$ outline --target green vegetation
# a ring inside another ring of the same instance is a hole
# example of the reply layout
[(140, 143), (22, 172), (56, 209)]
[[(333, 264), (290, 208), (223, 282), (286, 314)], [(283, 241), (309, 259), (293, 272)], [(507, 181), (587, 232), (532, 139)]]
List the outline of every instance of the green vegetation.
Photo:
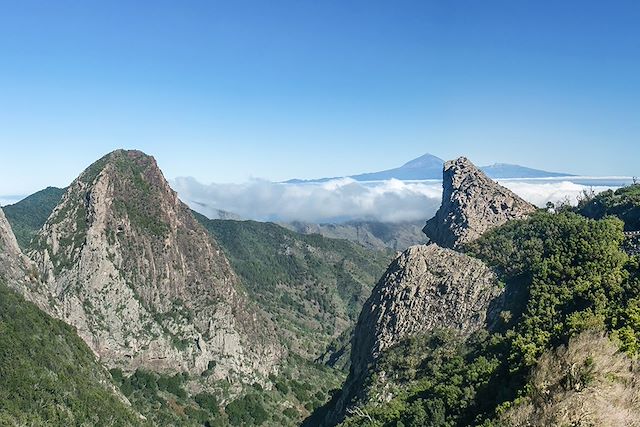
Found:
[(132, 224), (140, 230), (145, 231), (151, 235), (160, 238), (164, 237), (170, 230), (160, 214), (160, 208), (158, 204), (157, 193), (160, 189), (152, 186), (160, 183), (155, 173), (156, 169), (149, 157), (135, 153), (124, 152), (114, 152), (112, 162), (120, 179), (114, 180), (114, 207), (117, 213), (127, 215)]
[(28, 247), (29, 243), (35, 235), (44, 224), (51, 213), (62, 197), (66, 189), (62, 189), (53, 187), (47, 187), (46, 189), (39, 191), (12, 205), (7, 205), (2, 208), (13, 230), (19, 245), (23, 250)]
[(141, 421), (132, 410), (115, 395), (114, 390), (109, 390), (109, 376), (96, 360), (90, 350), (71, 327), (60, 321), (53, 319), (6, 287), (5, 283), (0, 283), (0, 425), (102, 425), (125, 426), (140, 425)]
[(226, 406), (225, 411), (231, 424), (235, 426), (252, 425), (262, 425), (267, 421), (268, 415), (263, 405), (262, 400), (258, 394), (248, 394), (233, 401)]
[(625, 226), (625, 230), (633, 231), (640, 230), (640, 183), (628, 186), (614, 190), (608, 190), (595, 195), (590, 195), (582, 200), (577, 209), (579, 213), (587, 217), (595, 219), (601, 219), (607, 216), (616, 216), (624, 222)]
[(111, 376), (122, 392), (131, 402), (136, 409), (155, 425), (215, 426), (228, 424), (226, 419), (220, 412), (218, 401), (214, 395), (207, 393), (201, 393), (191, 396), (187, 390), (188, 375), (183, 374), (166, 375), (139, 369), (127, 377), (120, 369), (111, 369)]
[(527, 296), (513, 306), (512, 327), (508, 334), (512, 345), (511, 361), (513, 370), (533, 365), (544, 350), (565, 341), (567, 336), (586, 329), (601, 328), (616, 331), (619, 326), (619, 310), (636, 297), (637, 287), (629, 279), (629, 268), (633, 269), (635, 264), (629, 264), (627, 255), (619, 248), (624, 239), (622, 221), (610, 217), (598, 221), (587, 219), (576, 214), (567, 212), (559, 214), (538, 213), (528, 220), (512, 222), (497, 230), (488, 234), (471, 246), (470, 252), (498, 270), (507, 284), (509, 295), (521, 294)]
[[(305, 416), (328, 400), (332, 390), (339, 386), (344, 378), (342, 374), (330, 368), (307, 361), (299, 357), (293, 356), (285, 362), (279, 375), (271, 375), (268, 379), (268, 386), (264, 387), (257, 383), (242, 386), (242, 390), (229, 391), (229, 382), (224, 380), (211, 382), (204, 377), (190, 377), (184, 373), (171, 375), (166, 375), (139, 369), (128, 375), (117, 369), (110, 370), (113, 379), (123, 393), (130, 401), (135, 409), (155, 425), (210, 426), (273, 426), (290, 427), (297, 426)], [(194, 391), (204, 389), (208, 391)]]
[(251, 297), (274, 318), (284, 332), (294, 336), (289, 340), (295, 352), (314, 358), (319, 356), (333, 338), (337, 336), (354, 323), (372, 287), (385, 270), (393, 255), (390, 250), (380, 251), (370, 250), (349, 241), (325, 238), (319, 235), (300, 235), (275, 224), (250, 221), (210, 220), (200, 214), (194, 213), (196, 217), (214, 237), (221, 246)]
[[(399, 425), (416, 427), (423, 426), (463, 426), (475, 424), (474, 415), (481, 410), (480, 406), (493, 399), (497, 390), (493, 388), (494, 377), (500, 372), (501, 364), (497, 354), (491, 354), (494, 344), (486, 334), (482, 334), (466, 344), (455, 338), (447, 331), (434, 331), (434, 333), (410, 338), (386, 351), (377, 362), (364, 387), (369, 390), (369, 396), (374, 397), (383, 391), (395, 396), (391, 401), (383, 405), (370, 404), (364, 407), (359, 415), (348, 418), (342, 425), (347, 426), (363, 425), (365, 420), (371, 419), (372, 423), (366, 425), (393, 426)], [(393, 373), (394, 381), (390, 384), (381, 378), (383, 373)]]
[[(564, 211), (557, 214), (538, 212), (526, 220), (514, 221), (490, 232), (467, 247), (468, 253), (480, 258), (495, 269), (504, 283), (506, 300), (501, 315), (502, 323), (491, 333), (483, 331), (464, 343), (449, 339), (437, 332), (427, 336), (411, 338), (388, 350), (371, 369), (366, 388), (368, 397), (360, 411), (349, 416), (344, 422), (344, 426), (432, 426), (501, 425), (496, 417), (523, 401), (533, 390), (529, 383), (531, 373), (544, 353), (567, 343), (570, 338), (586, 331), (604, 331), (630, 356), (638, 355), (640, 334), (640, 287), (638, 259), (626, 255), (620, 248), (624, 238), (622, 221), (608, 216), (600, 220), (588, 219), (572, 212)], [(394, 395), (392, 400), (383, 404), (375, 404), (376, 398), (382, 392)]]

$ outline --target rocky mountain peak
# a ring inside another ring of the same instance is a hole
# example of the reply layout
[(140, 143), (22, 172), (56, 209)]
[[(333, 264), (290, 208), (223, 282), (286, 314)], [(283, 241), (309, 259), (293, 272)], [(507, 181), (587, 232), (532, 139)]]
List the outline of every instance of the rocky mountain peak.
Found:
[(350, 373), (340, 396), (325, 421), (325, 425), (333, 425), (341, 420), (350, 407), (357, 404), (363, 393), (367, 375), (381, 353), (405, 339), (440, 329), (445, 329), (454, 334), (464, 337), (484, 327), (491, 327), (495, 322), (501, 308), (502, 290), (493, 271), (481, 261), (450, 249), (431, 244), (411, 247), (398, 256), (374, 288), (370, 297), (363, 307), (353, 336)]
[(218, 245), (168, 185), (154, 158), (139, 151), (117, 150), (105, 156), (87, 168), (71, 185), (33, 242), (31, 255), (46, 278), (68, 323), (74, 325), (89, 347), (109, 365), (132, 370), (139, 366), (156, 370), (186, 371), (198, 373), (215, 366), (214, 377), (227, 377), (234, 373), (249, 375), (269, 373), (280, 356), (280, 350), (275, 344), (273, 325), (261, 311), (250, 306), (228, 261)]
[(506, 188), (500, 185), (489, 178), (467, 158), (462, 157), (445, 163), (443, 171), (443, 191), (442, 204), (434, 217), (427, 222), (423, 230), (426, 235), (435, 243), (443, 247), (456, 248), (479, 237), (486, 231), (502, 224), (509, 220), (521, 218), (534, 211), (536, 207), (525, 201)]

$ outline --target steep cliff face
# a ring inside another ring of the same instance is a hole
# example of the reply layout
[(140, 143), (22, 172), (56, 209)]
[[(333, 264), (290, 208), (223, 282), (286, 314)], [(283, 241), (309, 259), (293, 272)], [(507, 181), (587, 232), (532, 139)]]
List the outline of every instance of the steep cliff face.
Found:
[(227, 377), (235, 373), (252, 376), (256, 373), (265, 374), (271, 371), (282, 352), (275, 344), (273, 324), (261, 312), (248, 304), (238, 285), (238, 280), (217, 244), (194, 218), (189, 210), (169, 187), (154, 159), (140, 152), (118, 150), (102, 158), (85, 170), (70, 186), (60, 202), (34, 240), (30, 256), (34, 259), (54, 294), (63, 319), (77, 328), (79, 334), (89, 346), (107, 365), (133, 369), (141, 366), (156, 370), (201, 372), (208, 368), (213, 370), (214, 378)]
[(460, 248), (463, 244), (474, 240), (482, 235), (486, 231), (496, 227), (510, 220), (521, 218), (534, 211), (535, 207), (490, 179), (466, 158), (461, 157), (455, 160), (446, 162), (443, 171), (443, 194), (442, 203), (434, 218), (427, 221), (423, 231), (433, 242), (441, 246), (451, 248)]
[(55, 313), (55, 307), (52, 306), (51, 299), (51, 295), (47, 287), (43, 284), (37, 271), (33, 264), (21, 251), (11, 227), (5, 216), (3, 211), (0, 207), (0, 278), (10, 287), (41, 308), (50, 313)]
[(480, 261), (463, 254), (433, 245), (413, 246), (403, 253), (394, 261), (373, 290), (361, 313), (354, 333), (349, 376), (334, 408), (324, 422), (329, 426), (341, 420), (345, 413), (364, 399), (371, 399), (363, 388), (370, 368), (382, 352), (409, 337), (440, 329), (446, 329), (463, 337), (493, 323), (499, 310), (502, 291), (493, 272)]
[(490, 305), (501, 293), (501, 289), (493, 272), (479, 260), (460, 253), (433, 245), (423, 245), (409, 248), (394, 261), (374, 289), (371, 296), (364, 306), (359, 318), (354, 339), (353, 358), (355, 372), (362, 370), (383, 351), (409, 336), (441, 328), (449, 329), (458, 334), (465, 336), (492, 322), (496, 313), (490, 310)]
[(28, 270), (28, 262), (22, 254), (15, 237), (2, 209), (0, 209), (0, 274), (7, 279), (23, 280), (27, 279), (26, 275)]

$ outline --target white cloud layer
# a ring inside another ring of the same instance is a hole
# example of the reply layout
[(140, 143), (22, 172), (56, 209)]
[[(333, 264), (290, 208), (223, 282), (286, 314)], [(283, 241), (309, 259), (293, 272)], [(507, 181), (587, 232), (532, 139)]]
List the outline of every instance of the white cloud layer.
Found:
[[(243, 218), (264, 221), (338, 222), (359, 219), (393, 222), (425, 220), (433, 216), (440, 204), (442, 187), (440, 181), (407, 182), (392, 180), (367, 183), (358, 182), (348, 178), (338, 179), (319, 184), (288, 184), (257, 180), (241, 184), (202, 184), (192, 178), (177, 178), (170, 183), (182, 200), (195, 210), (211, 218), (217, 218), (220, 210), (231, 212)], [(567, 200), (574, 204), (584, 191), (592, 188), (596, 192), (617, 186), (604, 180), (598, 185), (584, 185), (577, 182), (540, 180), (505, 180), (500, 183), (525, 199), (541, 207), (548, 201), (557, 202)]]
[(544, 207), (549, 200), (555, 204), (560, 202), (575, 205), (584, 195), (584, 191), (588, 192), (593, 191), (597, 193), (612, 188), (611, 186), (587, 186), (568, 181), (552, 182), (541, 182), (537, 183), (514, 181), (507, 180), (500, 183), (531, 203), (539, 207)]

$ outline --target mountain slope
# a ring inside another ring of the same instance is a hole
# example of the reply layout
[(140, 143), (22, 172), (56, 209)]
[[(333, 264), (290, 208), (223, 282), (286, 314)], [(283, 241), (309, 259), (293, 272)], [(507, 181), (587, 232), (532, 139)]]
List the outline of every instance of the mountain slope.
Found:
[(122, 397), (118, 397), (109, 375), (100, 365), (84, 342), (77, 336), (72, 328), (61, 321), (53, 319), (10, 289), (6, 287), (4, 280), (0, 279), (0, 425), (101, 425), (130, 426), (144, 424)]
[[(505, 307), (500, 314), (501, 324), (492, 332), (482, 330), (463, 342), (452, 341), (449, 335), (431, 334), (409, 338), (383, 352), (365, 378), (369, 388), (362, 404), (349, 413), (343, 426), (386, 425), (445, 425), (522, 426), (524, 420), (535, 425), (556, 425), (548, 420), (589, 420), (608, 419), (608, 414), (623, 415), (638, 394), (636, 382), (623, 379), (638, 376), (626, 370), (630, 361), (618, 352), (623, 351), (632, 357), (638, 354), (640, 331), (636, 313), (640, 298), (638, 259), (629, 259), (620, 248), (623, 238), (621, 221), (609, 218), (595, 222), (570, 213), (552, 214), (539, 212), (524, 220), (512, 221), (488, 233), (472, 244), (472, 254), (492, 266), (505, 286)], [(583, 355), (568, 364), (552, 362), (565, 356), (560, 346), (584, 331), (590, 331), (613, 338), (614, 348), (597, 341), (587, 340), (588, 347), (569, 345), (570, 352)], [(586, 348), (599, 352), (591, 358), (581, 352)], [(622, 425), (596, 422), (588, 425)], [(580, 393), (569, 390), (576, 385)]]
[(293, 352), (312, 359), (318, 357), (332, 338), (337, 336), (353, 324), (376, 279), (384, 270), (392, 255), (390, 250), (368, 250), (354, 243), (342, 240), (328, 239), (318, 235), (303, 235), (293, 232), (275, 224), (250, 221), (211, 220), (197, 214), (196, 216), (218, 241), (253, 299), (273, 317)]
[(66, 190), (54, 187), (47, 187), (47, 188), (37, 192), (14, 204), (2, 207), (6, 216), (13, 228), (15, 236), (21, 248), (25, 250), (30, 242), (37, 232), (44, 224), (49, 216), (64, 194)]
[(34, 240), (30, 252), (54, 294), (64, 320), (77, 327), (78, 333), (107, 366), (133, 370), (139, 367), (160, 371), (200, 373), (214, 366), (211, 379), (240, 375), (256, 378), (272, 371), (281, 353), (273, 337), (273, 326), (261, 311), (248, 305), (246, 298), (239, 290), (237, 278), (216, 243), (193, 217), (190, 211), (169, 187), (153, 158), (137, 151), (118, 150), (103, 157), (88, 168), (71, 184), (60, 202)]
[[(507, 219), (491, 209), (492, 215), (479, 216), (481, 231), (472, 239), (458, 246), (458, 253), (429, 244), (428, 249), (409, 248), (382, 278), (364, 307), (354, 334), (351, 371), (342, 389), (324, 406), (307, 419), (305, 425), (380, 426), (408, 425), (457, 426), (481, 425), (485, 427), (569, 424), (590, 420), (590, 425), (623, 425), (636, 419), (638, 373), (630, 360), (640, 353), (640, 323), (637, 315), (640, 304), (640, 269), (637, 257), (630, 257), (621, 249), (624, 238), (622, 221), (609, 217), (598, 220), (588, 219), (566, 210), (556, 213), (537, 211), (518, 219)], [(485, 176), (475, 168), (463, 167), (459, 179), (451, 180), (451, 192), (464, 192), (467, 204), (481, 211), (501, 201), (488, 198), (477, 188), (489, 185)], [(445, 196), (440, 211), (445, 218), (458, 212)], [(485, 287), (476, 274), (485, 270), (496, 287)], [(473, 325), (468, 334), (451, 334), (451, 327), (462, 330), (459, 325)], [(461, 228), (479, 224), (461, 222)], [(487, 313), (487, 323), (477, 313)], [(467, 269), (476, 262), (476, 269)]]
[(72, 327), (52, 318), (22, 296), (26, 295), (42, 308), (52, 311), (50, 296), (45, 291), (47, 286), (40, 281), (38, 275), (30, 261), (21, 253), (11, 229), (0, 208), (0, 425), (137, 425), (141, 422), (111, 383), (109, 375), (99, 364), (87, 346), (76, 334)]
[(303, 234), (319, 234), (325, 237), (337, 239), (346, 239), (360, 244), (370, 249), (381, 250), (388, 248), (398, 251), (402, 251), (413, 245), (424, 244), (428, 240), (422, 231), (423, 222), (386, 223), (370, 221), (351, 221), (346, 223), (334, 224), (319, 224), (296, 222), (281, 224), (282, 226)]
[(393, 262), (375, 287), (360, 314), (353, 336), (351, 352), (351, 368), (341, 392), (334, 397), (333, 405), (323, 421), (322, 425), (334, 425), (364, 402), (382, 400), (371, 376), (372, 369), (377, 366), (379, 358), (388, 350), (410, 338), (445, 329), (450, 336), (465, 336), (496, 322), (502, 291), (493, 272), (479, 260), (435, 245), (410, 247)]
[(569, 339), (568, 344), (543, 354), (531, 376), (531, 386), (532, 392), (500, 416), (498, 422), (506, 427), (515, 427), (525, 425), (533, 427), (556, 426), (577, 426), (581, 425), (611, 427), (640, 427), (640, 370), (636, 362), (627, 355), (621, 353), (613, 342), (601, 334), (592, 332), (585, 332)]
[(5, 216), (2, 208), (0, 208), (0, 280), (3, 280), (11, 288), (15, 290), (21, 295), (37, 305), (42, 309), (52, 314), (57, 312), (53, 302), (53, 296), (49, 291), (48, 287), (42, 282), (41, 277), (33, 263), (22, 252), (19, 247), (10, 225)]
[(640, 184), (634, 184), (614, 190), (607, 190), (583, 201), (576, 209), (579, 213), (590, 218), (599, 219), (603, 218), (608, 215), (612, 215), (617, 217), (625, 223), (625, 231), (640, 231)]
[(496, 163), (488, 166), (481, 166), (480, 169), (489, 177), (493, 179), (522, 178), (546, 178), (559, 177), (572, 176), (571, 174), (556, 172), (552, 172), (540, 170), (518, 165), (502, 163)]

